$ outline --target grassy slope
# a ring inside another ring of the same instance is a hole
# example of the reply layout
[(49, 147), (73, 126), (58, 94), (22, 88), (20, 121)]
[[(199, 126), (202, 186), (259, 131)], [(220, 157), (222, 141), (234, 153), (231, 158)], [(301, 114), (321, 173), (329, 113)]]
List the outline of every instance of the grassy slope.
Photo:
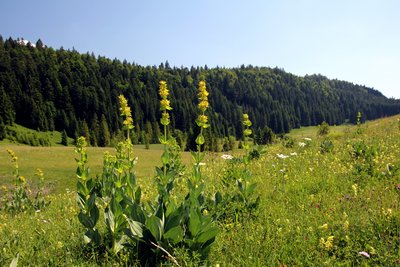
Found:
[[(211, 262), (229, 266), (275, 266), (280, 264), (295, 265), (361, 265), (365, 263), (390, 266), (400, 262), (400, 218), (399, 203), (400, 191), (396, 188), (400, 181), (400, 172), (389, 174), (387, 170), (388, 164), (400, 167), (400, 131), (397, 121), (400, 115), (366, 123), (362, 126), (363, 134), (355, 134), (355, 127), (348, 126), (332, 127), (330, 135), (335, 147), (333, 153), (321, 154), (318, 147), (323, 138), (316, 136), (315, 126), (293, 131), (290, 135), (296, 140), (294, 148), (285, 148), (279, 144), (268, 147), (266, 156), (252, 163), (253, 180), (258, 183), (257, 191), (261, 197), (261, 203), (256, 217), (246, 218), (238, 222), (226, 222), (220, 225), (221, 230), (210, 256)], [(33, 214), (20, 214), (14, 217), (0, 211), (0, 245), (3, 249), (0, 265), (7, 265), (19, 251), (21, 265), (117, 265), (113, 258), (92, 259), (89, 252), (82, 250), (82, 229), (76, 217), (77, 211), (73, 191), (65, 194), (65, 188), (75, 189), (74, 171), (75, 167), (73, 148), (69, 147), (37, 148), (22, 146), (11, 146), (20, 158), (21, 173), (27, 177), (38, 167), (45, 171), (46, 179), (53, 190), (49, 198), (53, 202), (47, 210)], [(356, 165), (366, 163), (354, 161), (351, 156), (352, 144), (362, 139), (368, 146), (376, 148), (378, 153), (373, 159), (374, 174), (356, 173)], [(153, 167), (159, 163), (160, 149), (146, 150), (137, 147), (136, 153), (139, 157), (137, 172), (140, 177), (149, 177), (153, 172)], [(226, 164), (217, 155), (209, 155), (204, 170), (208, 178), (207, 185), (209, 192), (215, 187), (221, 187), (220, 182)], [(0, 185), (10, 179), (11, 167), (7, 153), (3, 149), (0, 153)], [(88, 151), (92, 173), (99, 173), (104, 149), (92, 148)], [(152, 190), (150, 179), (141, 179), (140, 183), (148, 190)], [(312, 138), (311, 142), (303, 148), (298, 145), (305, 137)], [(281, 153), (288, 155), (294, 152), (298, 155), (284, 159), (277, 158), (276, 154)], [(325, 241), (333, 235), (332, 248), (320, 241)], [(359, 251), (365, 251), (372, 255), (369, 259), (359, 255)], [(184, 153), (184, 161), (190, 162), (189, 155)]]

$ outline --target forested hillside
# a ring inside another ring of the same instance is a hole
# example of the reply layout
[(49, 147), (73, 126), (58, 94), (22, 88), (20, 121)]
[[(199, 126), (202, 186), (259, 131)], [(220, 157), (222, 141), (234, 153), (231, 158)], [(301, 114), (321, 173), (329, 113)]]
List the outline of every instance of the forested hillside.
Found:
[(92, 144), (102, 146), (107, 145), (111, 136), (116, 135), (122, 127), (119, 119), (117, 98), (120, 93), (127, 97), (133, 112), (137, 142), (146, 137), (156, 143), (159, 130), (158, 120), (160, 116), (158, 90), (159, 80), (166, 80), (171, 93), (172, 110), (171, 115), (171, 126), (180, 133), (191, 135), (196, 115), (197, 87), (199, 81), (205, 78), (210, 95), (210, 108), (209, 112), (212, 134), (219, 137), (228, 136), (242, 137), (241, 117), (243, 112), (248, 113), (254, 124), (254, 129), (269, 127), (276, 133), (284, 133), (295, 127), (321, 124), (322, 120), (332, 124), (340, 124), (347, 121), (354, 122), (358, 111), (362, 112), (364, 120), (377, 118), (400, 113), (400, 100), (388, 99), (376, 90), (347, 82), (336, 80), (330, 80), (320, 75), (298, 77), (277, 68), (242, 66), (237, 68), (179, 67), (171, 67), (167, 62), (158, 66), (142, 66), (117, 59), (113, 60), (87, 53), (81, 54), (74, 50), (55, 49), (47, 47), (39, 40), (33, 45), (20, 44), (17, 40), (8, 39), (4, 40), (0, 35), (0, 123), (10, 124), (14, 122), (29, 128), (41, 130), (65, 130), (70, 137), (84, 135), (91, 139)]

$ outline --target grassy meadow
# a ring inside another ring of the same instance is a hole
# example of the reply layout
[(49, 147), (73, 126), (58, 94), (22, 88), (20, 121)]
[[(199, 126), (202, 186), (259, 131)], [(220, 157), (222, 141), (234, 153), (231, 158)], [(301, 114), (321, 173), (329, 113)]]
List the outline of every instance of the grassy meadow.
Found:
[[(351, 125), (331, 126), (328, 135), (319, 137), (317, 127), (298, 128), (287, 135), (294, 141), (290, 147), (279, 141), (267, 147), (261, 157), (250, 162), (251, 182), (258, 183), (254, 193), (260, 197), (259, 207), (251, 213), (243, 213), (239, 219), (218, 221), (219, 232), (209, 254), (208, 266), (391, 266), (400, 265), (400, 115), (364, 123), (359, 127)], [(52, 203), (43, 210), (11, 214), (0, 208), (0, 266), (7, 266), (18, 256), (18, 266), (124, 266), (124, 256), (115, 256), (109, 253), (95, 253), (86, 246), (83, 239), (84, 230), (77, 217), (79, 211), (76, 201), (76, 154), (73, 147), (34, 147), (2, 143), (0, 154), (0, 198), (13, 186), (13, 165), (5, 149), (12, 149), (18, 157), (20, 174), (26, 177), (27, 183), (32, 189), (38, 185), (38, 179), (34, 175), (38, 167), (44, 172), (45, 198)], [(162, 145), (151, 145), (149, 151), (138, 145), (133, 152), (138, 159), (135, 171), (145, 196), (152, 197), (155, 192), (153, 179), (155, 166), (161, 166)], [(205, 179), (205, 192), (210, 195), (218, 189), (223, 192), (228, 190), (221, 181), (226, 178), (231, 167), (229, 160), (221, 158), (222, 153), (208, 153), (202, 168)], [(106, 150), (113, 152), (113, 148), (87, 148), (92, 177), (102, 172), (103, 154)], [(182, 251), (175, 251), (174, 256), (180, 266), (196, 265), (196, 261), (190, 261)], [(189, 152), (182, 152), (182, 159), (188, 173), (193, 165)], [(327, 138), (331, 145), (329, 149), (321, 149), (321, 144)], [(173, 266), (174, 262), (166, 261), (162, 265)], [(239, 155), (244, 151), (237, 150), (232, 154)]]

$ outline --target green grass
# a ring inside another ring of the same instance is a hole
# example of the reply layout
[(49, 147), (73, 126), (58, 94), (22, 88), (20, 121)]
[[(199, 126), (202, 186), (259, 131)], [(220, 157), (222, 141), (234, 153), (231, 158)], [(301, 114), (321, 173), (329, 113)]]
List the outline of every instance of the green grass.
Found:
[[(49, 131), (45, 132), (37, 131), (27, 128), (17, 124), (15, 124), (11, 126), (6, 126), (7, 130), (7, 132), (12, 132), (20, 136), (24, 135), (28, 137), (35, 135), (40, 138), (46, 139), (50, 142), (50, 146), (62, 146), (61, 143), (61, 132), (55, 131)], [(15, 140), (15, 137), (11, 137), (9, 133), (5, 139), (1, 141), (0, 140), (0, 145), (3, 145), (18, 144), (17, 140)], [(74, 143), (72, 138), (68, 138), (68, 143), (70, 144)]]
[[(388, 166), (400, 168), (400, 130), (398, 126), (398, 116), (368, 122), (362, 125), (362, 134), (356, 134), (356, 126), (330, 127), (330, 136), (334, 146), (333, 153), (321, 153), (319, 147), (324, 137), (317, 136), (317, 127), (308, 127), (293, 131), (290, 135), (295, 141), (293, 148), (285, 148), (280, 143), (267, 147), (267, 152), (260, 160), (251, 161), (252, 181), (258, 183), (257, 192), (261, 198), (260, 206), (255, 215), (242, 217), (237, 222), (227, 221), (219, 223), (220, 232), (210, 254), (210, 265), (231, 266), (327, 266), (392, 266), (400, 264), (400, 172)], [(0, 265), (8, 265), (18, 252), (20, 265), (49, 266), (117, 266), (120, 260), (107, 254), (101, 255), (95, 254), (85, 247), (82, 237), (83, 230), (77, 218), (78, 207), (75, 203), (75, 155), (72, 147), (61, 147), (39, 148), (11, 145), (2, 145), (0, 153), (0, 185), (10, 185), (13, 168), (5, 149), (12, 148), (18, 156), (21, 174), (34, 181), (33, 175), (37, 167), (45, 171), (45, 183), (49, 189), (47, 198), (52, 201), (48, 209), (35, 213), (24, 213), (13, 216), (0, 210)], [(147, 192), (155, 191), (152, 180), (155, 165), (160, 165), (161, 146), (151, 145), (149, 150), (139, 147), (134, 148), (139, 160), (136, 170), (140, 183)], [(215, 188), (223, 188), (220, 181), (228, 164), (216, 153), (207, 155), (205, 169), (207, 192), (212, 193)], [(89, 162), (93, 175), (101, 172), (103, 151), (114, 149), (88, 148)], [(353, 144), (363, 141), (369, 148), (375, 148), (377, 153), (370, 162), (365, 158), (355, 159), (352, 155)], [(183, 153), (184, 160), (190, 172), (190, 153)], [(177, 254), (178, 261), (183, 265), (190, 265), (189, 261)], [(306, 137), (313, 139), (304, 147), (298, 146)], [(363, 171), (369, 163), (373, 168), (372, 174)], [(370, 258), (360, 255), (361, 250), (367, 252)], [(277, 154), (289, 155), (284, 159), (279, 158)], [(327, 240), (332, 235), (332, 247)], [(357, 166), (364, 169), (357, 171)]]
[[(37, 168), (41, 169), (44, 173), (47, 193), (63, 193), (67, 188), (71, 190), (76, 186), (76, 177), (75, 175), (76, 163), (74, 159), (79, 156), (74, 152), (74, 147), (71, 146), (67, 147), (62, 146), (58, 147), (33, 147), (22, 145), (9, 144), (7, 145), (2, 145), (0, 152), (0, 185), (10, 185), (12, 181), (13, 165), (6, 149), (10, 149), (14, 151), (18, 157), (19, 167), (20, 172), (32, 185), (36, 185), (38, 181), (34, 175)], [(162, 145), (150, 145), (150, 149), (145, 149), (143, 145), (136, 145), (134, 153), (138, 158), (136, 173), (139, 180), (151, 180), (154, 174), (154, 167), (160, 165), (160, 157), (162, 153)], [(106, 148), (88, 147), (89, 165), (92, 175), (100, 175), (102, 171), (103, 157), (104, 152), (114, 153), (114, 148)], [(182, 157), (183, 163), (189, 164), (191, 160), (189, 152), (183, 152)]]

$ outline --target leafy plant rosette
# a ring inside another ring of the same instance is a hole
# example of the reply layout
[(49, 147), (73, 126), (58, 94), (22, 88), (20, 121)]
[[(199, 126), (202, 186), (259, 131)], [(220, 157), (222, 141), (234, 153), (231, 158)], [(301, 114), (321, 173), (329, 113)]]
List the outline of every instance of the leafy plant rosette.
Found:
[[(198, 258), (202, 261), (206, 259), (218, 231), (212, 217), (203, 212), (204, 194), (204, 186), (200, 167), (204, 154), (199, 150), (204, 142), (198, 137), (198, 153), (193, 153), (195, 161), (193, 172), (187, 179), (188, 193), (185, 198), (181, 199), (173, 195), (173, 190), (176, 184), (176, 178), (181, 175), (183, 166), (181, 164), (179, 151), (176, 147), (176, 141), (168, 133), (170, 104), (166, 82), (160, 81), (160, 94), (161, 98), (160, 107), (162, 112), (161, 123), (164, 128), (164, 134), (159, 140), (164, 146), (164, 151), (161, 157), (162, 166), (156, 168), (155, 182), (158, 194), (155, 201), (142, 202), (141, 197), (141, 189), (137, 184), (133, 171), (136, 161), (132, 153), (132, 146), (129, 136), (129, 132), (133, 127), (133, 121), (127, 101), (123, 96), (119, 97), (121, 114), (124, 118), (123, 126), (127, 133), (126, 140), (118, 144), (116, 148), (116, 156), (105, 153), (102, 175), (98, 179), (89, 178), (89, 170), (86, 166), (87, 162), (87, 157), (84, 138), (78, 138), (76, 151), (82, 156), (77, 160), (78, 166), (76, 173), (78, 178), (77, 189), (78, 203), (80, 210), (78, 217), (80, 221), (86, 229), (85, 240), (95, 248), (106, 247), (108, 251), (116, 255), (123, 250), (135, 255), (142, 265), (152, 266), (166, 259), (179, 265), (173, 254), (176, 249), (182, 249), (187, 250), (192, 258)], [(106, 233), (99, 232), (102, 227), (97, 226), (100, 217), (104, 217)], [(201, 81), (200, 86), (202, 95), (209, 94), (205, 91), (205, 83)]]

